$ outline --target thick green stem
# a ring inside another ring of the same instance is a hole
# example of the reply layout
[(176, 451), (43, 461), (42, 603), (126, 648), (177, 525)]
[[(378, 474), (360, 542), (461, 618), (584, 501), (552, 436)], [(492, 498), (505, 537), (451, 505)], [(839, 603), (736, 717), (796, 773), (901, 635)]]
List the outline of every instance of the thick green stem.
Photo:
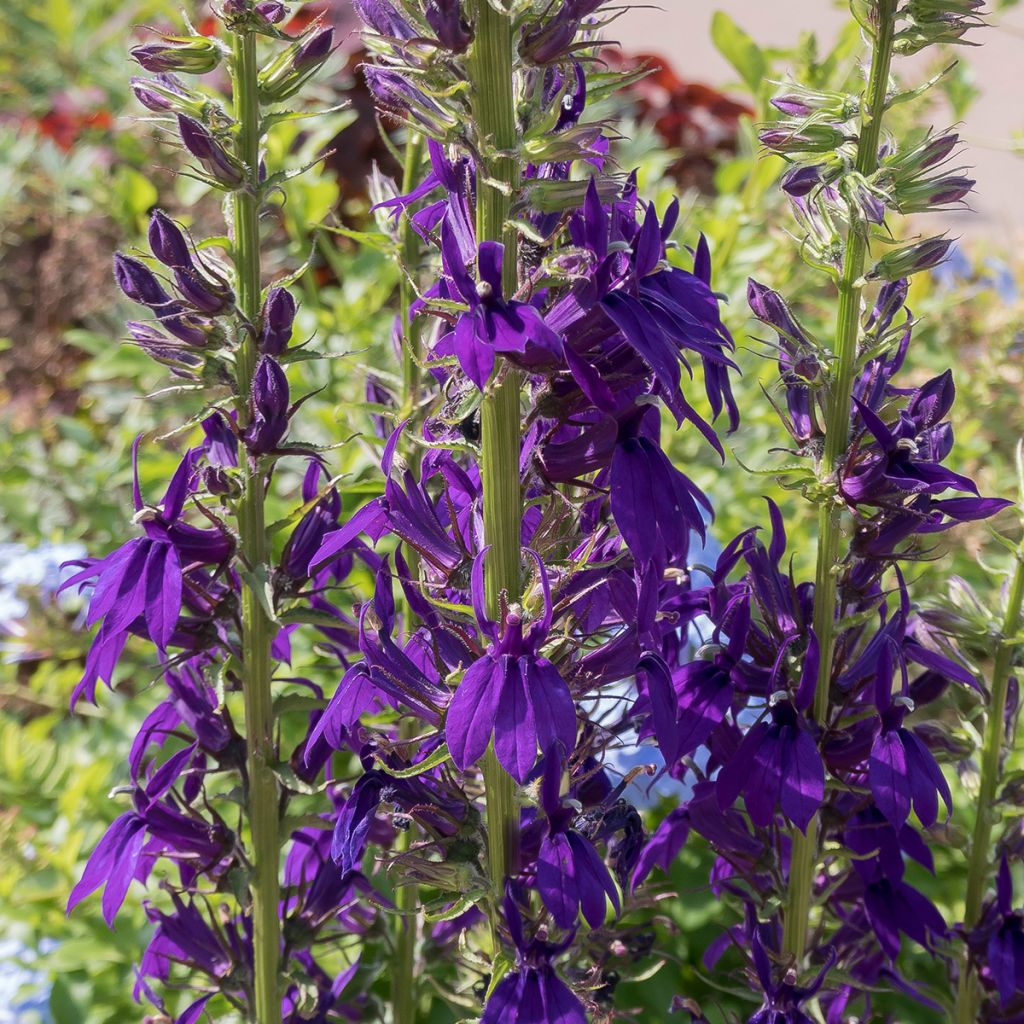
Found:
[[(992, 672), (991, 693), (982, 752), (980, 784), (976, 816), (970, 849), (964, 917), (965, 928), (969, 930), (977, 924), (981, 915), (982, 902), (992, 873), (990, 849), (996, 791), (1000, 780), (1005, 737), (1005, 711), (1013, 662), (1014, 648), (1010, 642), (1021, 629), (1024, 600), (1024, 551), (1018, 551), (1015, 571), (1011, 584), (1001, 634), (1001, 642), (996, 654)], [(976, 1020), (980, 992), (977, 979), (971, 967), (969, 955), (965, 949), (961, 967), (955, 1017), (957, 1024), (973, 1024)]]
[[(517, 237), (508, 222), (511, 198), (519, 182), (519, 169), (514, 155), (517, 141), (513, 75), (513, 37), (511, 16), (497, 12), (487, 0), (478, 0), (470, 70), (475, 122), (478, 128), (483, 165), (478, 171), (476, 224), (478, 241), (504, 241), (503, 288), (507, 296), (517, 290)], [(490, 547), (484, 572), (488, 614), (498, 617), (502, 592), (515, 601), (520, 594), (520, 538), (522, 502), (519, 468), (520, 448), (520, 376), (511, 366), (501, 364), (494, 379), (488, 384), (481, 408), (482, 480), (485, 543)], [(518, 846), (518, 812), (514, 784), (489, 750), (483, 766), (487, 808), (489, 876), (497, 896), (503, 891), (506, 876), (515, 868)]]
[[(397, 908), (393, 971), (391, 981), (392, 1024), (415, 1024), (417, 1010), (416, 957), (420, 924), (417, 908), (419, 898), (417, 886), (409, 884), (398, 887), (394, 902)], [(402, 393), (402, 419), (411, 416), (417, 399), (420, 377), (418, 336), (413, 325), (409, 324), (409, 312), (416, 294), (412, 283), (404, 273), (400, 281), (399, 312), (402, 335), (403, 384)], [(412, 192), (421, 163), (423, 140), (418, 133), (411, 131), (406, 143), (402, 188), (404, 193)], [(406, 217), (403, 221), (401, 242), (404, 271), (409, 274), (414, 273), (419, 260), (418, 236)], [(408, 547), (406, 557), (412, 579), (418, 577), (418, 552)], [(410, 739), (414, 734), (414, 721), (403, 718), (399, 730), (401, 739)], [(400, 851), (407, 849), (409, 842), (409, 832), (399, 833), (395, 847)], [(404, 609), (406, 628), (411, 628), (411, 611), (406, 603)], [(418, 448), (408, 453), (411, 463), (418, 464)]]
[[(242, 596), (242, 650), (247, 759), (249, 825), (251, 836), (254, 966), (254, 1001), (251, 1017), (254, 1024), (281, 1024), (279, 983), (280, 964), (279, 879), (279, 792), (274, 770), (275, 759), (271, 653), (272, 627), (252, 585), (245, 585)], [(261, 309), (258, 164), (260, 136), (256, 43), (253, 33), (243, 32), (235, 35), (234, 52), (235, 112), (239, 127), (237, 153), (248, 169), (246, 186), (234, 193), (234, 238), (239, 310), (253, 324)], [(270, 561), (264, 515), (264, 478), (262, 468), (245, 460), (243, 493), (237, 510), (241, 553), (250, 571), (256, 573)], [(236, 355), (237, 388), (244, 402), (249, 393), (257, 355), (254, 337), (246, 333)]]
[[(858, 366), (863, 278), (868, 250), (867, 227), (861, 222), (853, 221), (848, 234), (840, 279), (834, 360), (825, 411), (826, 429), (825, 447), (818, 477), (829, 485), (835, 482), (836, 470), (848, 447), (853, 385)], [(828, 720), (830, 683), (836, 638), (837, 578), (843, 534), (839, 505), (820, 509), (813, 624), (820, 650), (820, 663), (813, 708), (815, 720), (823, 726)], [(879, 143), (893, 52), (896, 0), (879, 0), (877, 24), (855, 167), (865, 177), (877, 170)], [(818, 832), (817, 821), (812, 821), (805, 834), (794, 829), (790, 872), (784, 919), (784, 951), (802, 961), (807, 945), (810, 905), (817, 860)]]

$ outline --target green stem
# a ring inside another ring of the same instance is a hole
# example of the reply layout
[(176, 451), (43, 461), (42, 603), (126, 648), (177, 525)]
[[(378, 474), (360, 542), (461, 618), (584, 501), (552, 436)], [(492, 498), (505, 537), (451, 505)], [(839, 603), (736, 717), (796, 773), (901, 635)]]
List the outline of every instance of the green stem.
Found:
[[(279, 985), (281, 938), (279, 916), (279, 791), (273, 768), (276, 760), (272, 696), (271, 625), (252, 585), (242, 587), (242, 660), (247, 751), (248, 809), (251, 839), (254, 964), (254, 1003), (251, 1016), (254, 1024), (279, 1024), (281, 1017)], [(260, 134), (256, 42), (252, 32), (239, 32), (234, 38), (234, 81), (236, 116), (239, 127), (237, 151), (249, 174), (246, 186), (234, 193), (235, 258), (239, 309), (254, 325), (261, 310), (261, 288), (258, 173)], [(251, 460), (243, 460), (244, 487), (237, 511), (241, 554), (251, 572), (268, 565), (269, 555), (264, 514), (265, 492), (263, 470)], [(257, 356), (255, 340), (247, 331), (238, 349), (236, 367), (237, 385), (243, 404), (248, 396)]]
[[(402, 333), (403, 392), (402, 397), (402, 419), (411, 416), (417, 397), (421, 378), (420, 361), (421, 354), (416, 327), (409, 323), (409, 312), (415, 298), (415, 290), (409, 276), (415, 272), (420, 256), (419, 237), (406, 216), (401, 224), (401, 252), (403, 267), (399, 288), (399, 314)], [(405, 150), (402, 189), (404, 194), (411, 192), (417, 183), (417, 178), (422, 160), (423, 138), (419, 133), (410, 129)]]
[[(392, 1024), (415, 1024), (417, 1010), (416, 959), (420, 923), (417, 911), (418, 889), (415, 885), (407, 884), (398, 887), (394, 897), (397, 911), (393, 972), (391, 985)], [(403, 383), (401, 415), (403, 419), (412, 415), (419, 388), (420, 378), (418, 334), (409, 322), (409, 312), (416, 293), (406, 273), (413, 274), (419, 261), (419, 238), (406, 217), (402, 226), (401, 247), (404, 272), (400, 280), (399, 313), (402, 334)], [(410, 130), (405, 149), (403, 184), (403, 193), (411, 192), (415, 185), (422, 158), (422, 136)], [(408, 547), (406, 557), (412, 579), (418, 577), (418, 552)], [(408, 718), (402, 720), (399, 729), (400, 738), (409, 739), (414, 733), (414, 723)], [(399, 852), (408, 848), (410, 834), (404, 831), (395, 841)], [(414, 468), (419, 463), (419, 449), (414, 447), (408, 456)], [(406, 628), (411, 628), (412, 613), (406, 603), (404, 607)]]
[[(970, 849), (964, 918), (965, 929), (973, 929), (980, 919), (983, 898), (991, 876), (990, 848), (994, 817), (995, 796), (1000, 778), (1005, 735), (1005, 712), (1013, 661), (1014, 649), (1010, 642), (1021, 629), (1024, 600), (1024, 551), (1019, 550), (1001, 632), (1001, 641), (993, 664), (991, 694), (981, 760), (981, 772), (977, 810)], [(960, 974), (956, 1008), (956, 1024), (972, 1024), (976, 1019), (980, 992), (976, 977), (971, 967), (969, 953), (965, 950)]]
[[(825, 446), (818, 477), (829, 484), (834, 483), (836, 470), (848, 447), (853, 385), (858, 364), (863, 278), (869, 246), (866, 224), (854, 221), (849, 228), (840, 280), (834, 363), (825, 409), (826, 431)], [(815, 720), (824, 727), (828, 718), (831, 675), (836, 640), (837, 580), (843, 531), (838, 503), (820, 509), (813, 624), (820, 650), (819, 670), (813, 708)], [(855, 168), (863, 176), (871, 175), (878, 167), (878, 150), (893, 51), (896, 0), (878, 0), (878, 30), (875, 37)], [(784, 917), (783, 950), (801, 962), (806, 951), (811, 897), (817, 861), (818, 832), (817, 821), (812, 821), (805, 834), (793, 829), (790, 875)]]
[[(513, 36), (511, 16), (499, 12), (486, 0), (477, 0), (476, 32), (470, 64), (471, 91), (483, 162), (477, 178), (477, 239), (504, 242), (503, 287), (506, 296), (517, 290), (517, 235), (508, 221), (512, 195), (519, 184), (519, 169), (514, 155), (517, 141), (513, 73)], [(485, 568), (485, 585), (488, 614), (499, 617), (502, 594), (515, 601), (520, 593), (520, 538), (522, 503), (519, 469), (520, 447), (520, 375), (508, 365), (501, 365), (486, 389), (481, 408), (481, 463), (485, 543), (490, 547)], [(518, 846), (518, 809), (513, 781), (499, 765), (491, 749), (486, 756), (483, 769), (487, 809), (489, 874), (496, 899), (500, 900), (507, 875), (515, 869)]]

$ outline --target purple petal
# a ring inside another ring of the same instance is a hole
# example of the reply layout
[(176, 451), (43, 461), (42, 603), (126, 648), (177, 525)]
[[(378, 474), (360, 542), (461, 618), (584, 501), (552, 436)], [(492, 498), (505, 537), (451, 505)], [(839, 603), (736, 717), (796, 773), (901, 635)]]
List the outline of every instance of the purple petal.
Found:
[(494, 727), (501, 693), (502, 674), (491, 657), (485, 656), (470, 666), (459, 685), (448, 709), (445, 728), (446, 739), (453, 762), (460, 770), (464, 770), (477, 762), (486, 750)]

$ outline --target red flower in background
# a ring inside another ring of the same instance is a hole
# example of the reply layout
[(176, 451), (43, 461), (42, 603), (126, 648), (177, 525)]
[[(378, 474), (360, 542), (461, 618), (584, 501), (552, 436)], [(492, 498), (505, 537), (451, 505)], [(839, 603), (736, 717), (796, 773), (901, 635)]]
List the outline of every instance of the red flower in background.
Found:
[(649, 68), (648, 74), (623, 90), (637, 105), (639, 120), (652, 125), (666, 146), (680, 151), (680, 155), (668, 171), (682, 187), (696, 187), (710, 192), (715, 167), (722, 157), (736, 152), (739, 120), (744, 116), (753, 116), (753, 110), (745, 104), (734, 100), (710, 86), (681, 79), (665, 58), (649, 53), (627, 54), (618, 49), (606, 48), (600, 56), (613, 70), (630, 71)]

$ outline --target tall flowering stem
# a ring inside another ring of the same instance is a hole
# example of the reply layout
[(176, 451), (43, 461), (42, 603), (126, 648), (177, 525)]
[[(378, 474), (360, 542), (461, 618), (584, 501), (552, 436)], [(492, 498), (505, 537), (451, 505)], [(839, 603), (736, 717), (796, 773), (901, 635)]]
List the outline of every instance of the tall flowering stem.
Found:
[[(866, 223), (853, 219), (849, 227), (840, 278), (833, 370), (825, 403), (826, 430), (824, 452), (818, 477), (828, 485), (834, 484), (836, 471), (848, 448), (854, 379), (857, 372), (862, 313), (861, 302), (869, 240)], [(818, 512), (818, 540), (812, 625), (820, 646), (820, 658), (812, 712), (819, 725), (827, 723), (830, 683), (836, 638), (837, 574), (840, 565), (843, 534), (840, 501), (832, 501), (830, 491)], [(877, 170), (883, 116), (885, 111), (896, 24), (896, 0), (879, 0), (869, 79), (864, 100), (861, 131), (856, 157), (856, 171), (867, 178)], [(804, 832), (794, 828), (792, 854), (784, 921), (784, 950), (802, 960), (806, 946), (818, 839), (816, 818)]]
[[(342, 501), (333, 484), (322, 482), (324, 464), (317, 445), (288, 438), (301, 399), (293, 403), (287, 369), (297, 359), (323, 358), (326, 353), (291, 345), (296, 304), (284, 281), (262, 292), (259, 216), (265, 197), (304, 168), (265, 168), (261, 156), (263, 133), (279, 122), (312, 112), (281, 108), (329, 58), (334, 31), (317, 21), (295, 37), (276, 28), (289, 12), (279, 0), (223, 0), (212, 36), (188, 35), (133, 49), (133, 57), (154, 76), (132, 81), (139, 102), (178, 133), (191, 176), (225, 195), (230, 238), (198, 238), (163, 210), (153, 212), (148, 233), (149, 253), (115, 255), (114, 276), (125, 296), (146, 310), (126, 325), (134, 344), (171, 372), (174, 387), (201, 399), (203, 411), (172, 432), (192, 438), (159, 503), (147, 498), (139, 478), (142, 437), (133, 445), (135, 536), (102, 558), (86, 558), (68, 584), (88, 593), (87, 623), (99, 626), (71, 701), (94, 700), (99, 680), (113, 686), (118, 662), (130, 637), (151, 644), (166, 690), (141, 725), (128, 756), (129, 785), (116, 793), (132, 800), (96, 846), (68, 902), (69, 910), (102, 886), (104, 918), (111, 927), (133, 880), (147, 885), (157, 875), (161, 894), (143, 905), (153, 926), (137, 972), (135, 999), (153, 1004), (156, 1019), (190, 1022), (227, 1012), (252, 1024), (359, 1015), (359, 1007), (341, 999), (359, 964), (341, 941), (372, 926), (374, 915), (357, 905), (361, 879), (336, 868), (317, 793), (332, 749), (319, 739), (323, 693), (312, 680), (288, 677), (303, 693), (272, 693), (278, 664), (290, 664), (298, 629), (313, 626), (343, 659), (352, 651), (352, 621), (323, 592), (353, 567), (350, 553), (333, 559), (312, 577), (307, 568), (325, 533), (337, 526)], [(279, 461), (304, 460), (300, 505), (272, 529), (287, 532), (279, 557), (271, 544), (264, 508)], [(233, 82), (230, 99), (177, 77), (211, 72), (223, 60)], [(258, 66), (257, 36), (271, 59)], [(240, 703), (245, 728), (235, 728)]]
[[(1015, 651), (1014, 643), (1024, 621), (1024, 542), (1016, 547), (1014, 572), (1011, 579), (1001, 631), (1001, 640), (993, 664), (990, 688), (990, 698), (981, 755), (981, 768), (977, 808), (970, 848), (963, 928), (969, 931), (977, 926), (982, 917), (983, 899), (992, 877), (991, 848), (996, 792), (1001, 779), (1006, 729), (1007, 706)], [(977, 1020), (981, 993), (969, 949), (965, 948), (957, 992), (955, 1021), (959, 1024), (972, 1024)]]
[[(497, 11), (487, 0), (478, 0), (475, 38), (470, 59), (475, 114), (480, 135), (493, 149), (484, 156), (482, 169), (488, 177), (479, 179), (476, 213), (478, 242), (492, 241), (505, 243), (501, 285), (506, 296), (517, 292), (517, 233), (509, 224), (510, 199), (520, 180), (515, 154), (517, 142), (513, 73), (513, 39), (511, 15)], [(501, 362), (487, 385), (481, 407), (481, 469), (485, 545), (489, 547), (484, 580), (488, 614), (498, 620), (503, 599), (512, 600), (521, 592), (520, 543), (522, 504), (520, 473), (520, 375), (513, 366)], [(514, 784), (491, 750), (485, 755), (484, 772), (488, 825), (488, 871), (496, 894), (500, 895), (517, 859), (519, 815)]]
[[(281, 927), (279, 914), (280, 882), (279, 788), (274, 772), (275, 757), (271, 646), (274, 630), (256, 590), (261, 574), (270, 565), (265, 517), (264, 469), (258, 456), (242, 462), (242, 493), (238, 505), (238, 527), (241, 553), (252, 574), (242, 593), (242, 634), (243, 688), (246, 725), (249, 823), (252, 838), (255, 1017), (257, 1024), (273, 1024), (282, 1020), (279, 990)], [(237, 125), (237, 157), (246, 170), (247, 184), (233, 193), (238, 304), (243, 315), (255, 325), (261, 312), (261, 260), (259, 218), (260, 113), (256, 34), (242, 27), (234, 35), (232, 77)], [(240, 415), (244, 417), (258, 352), (254, 334), (247, 331), (235, 356)]]

